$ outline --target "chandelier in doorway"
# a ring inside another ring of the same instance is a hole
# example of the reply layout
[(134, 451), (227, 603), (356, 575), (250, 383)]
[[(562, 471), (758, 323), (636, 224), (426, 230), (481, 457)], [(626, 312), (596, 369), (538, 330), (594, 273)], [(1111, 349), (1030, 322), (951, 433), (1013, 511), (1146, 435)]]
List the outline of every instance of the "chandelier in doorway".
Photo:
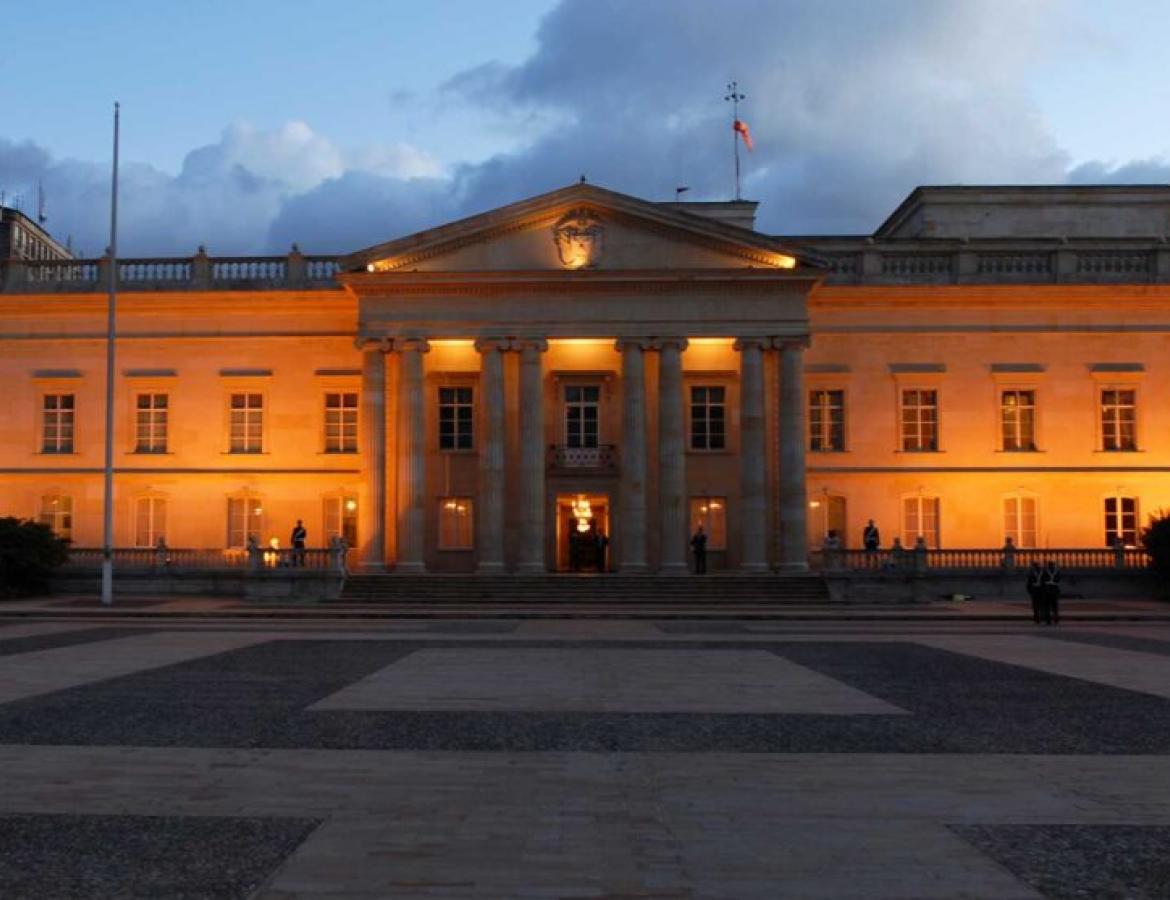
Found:
[(590, 523), (594, 515), (591, 506), (590, 500), (582, 495), (579, 495), (571, 504), (571, 512), (576, 521), (576, 527), (577, 531), (583, 533), (588, 531), (590, 527)]

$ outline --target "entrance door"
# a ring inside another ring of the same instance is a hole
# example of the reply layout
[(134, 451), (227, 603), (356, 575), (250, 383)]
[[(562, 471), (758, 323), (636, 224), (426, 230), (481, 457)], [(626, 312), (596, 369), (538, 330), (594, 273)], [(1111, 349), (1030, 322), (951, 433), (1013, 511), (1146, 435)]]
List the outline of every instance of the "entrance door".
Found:
[(611, 546), (609, 542), (610, 529), (608, 496), (601, 494), (589, 494), (557, 495), (556, 536), (556, 560), (557, 572), (603, 572), (611, 569)]

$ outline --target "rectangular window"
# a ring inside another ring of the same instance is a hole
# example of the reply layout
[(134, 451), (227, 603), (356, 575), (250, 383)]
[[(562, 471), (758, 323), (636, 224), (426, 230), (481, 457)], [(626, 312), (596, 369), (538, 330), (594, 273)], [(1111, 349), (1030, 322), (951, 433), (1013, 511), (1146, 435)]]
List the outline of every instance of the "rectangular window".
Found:
[(938, 411), (936, 390), (912, 389), (903, 389), (901, 393), (901, 418), (902, 450), (913, 452), (930, 452), (938, 450)]
[(168, 395), (164, 393), (139, 393), (136, 399), (136, 432), (135, 453), (166, 453), (168, 432)]
[(690, 501), (690, 529), (689, 534), (693, 535), (701, 524), (708, 539), (706, 548), (710, 551), (726, 551), (726, 497), (693, 497)]
[(1138, 500), (1133, 497), (1107, 497), (1104, 502), (1105, 545), (1112, 547), (1119, 538), (1125, 546), (1137, 546), (1138, 532)]
[(230, 400), (230, 453), (261, 453), (263, 448), (263, 396), (258, 393), (232, 393)]
[(812, 390), (809, 395), (809, 431), (811, 451), (844, 451), (844, 390)]
[(473, 538), (474, 528), (473, 505), (471, 498), (461, 497), (440, 498), (439, 509), (439, 542), (438, 546), (440, 550), (473, 550)]
[(919, 536), (925, 538), (927, 547), (936, 550), (939, 546), (939, 498), (918, 496), (903, 498), (903, 523), (902, 544), (907, 549), (912, 549), (916, 544)]
[(358, 449), (358, 394), (354, 392), (327, 392), (325, 396), (325, 453), (356, 453)]
[(324, 531), (327, 545), (331, 544), (334, 538), (340, 536), (344, 537), (348, 547), (353, 548), (357, 546), (358, 503), (356, 497), (352, 496), (325, 497), (324, 504)]
[(67, 540), (72, 540), (72, 521), (73, 515), (72, 498), (68, 496), (56, 495), (47, 495), (42, 498), (39, 521), (53, 530), (58, 537)]
[(599, 408), (600, 386), (565, 386), (565, 425), (566, 445), (570, 448), (595, 448), (599, 446)]
[(691, 388), (691, 450), (721, 450), (725, 448), (725, 422), (726, 404), (724, 387), (705, 386)]
[(1013, 496), (1004, 498), (1004, 536), (1011, 539), (1016, 548), (1035, 548), (1037, 544), (1037, 524), (1036, 501), (1034, 497)]
[(254, 497), (240, 497), (228, 499), (228, 524), (227, 547), (240, 549), (246, 548), (249, 536), (253, 537), (260, 543), (263, 533), (263, 507), (259, 499)]
[(145, 497), (136, 499), (135, 506), (135, 526), (134, 530), (136, 547), (154, 547), (160, 538), (165, 538), (166, 520), (166, 499), (157, 497)]
[(1035, 441), (1035, 392), (1031, 390), (1003, 390), (1001, 394), (1001, 430), (1003, 451), (1033, 451), (1037, 449)]
[(42, 403), (42, 453), (51, 454), (69, 454), (74, 452), (75, 400), (74, 394), (45, 394)]
[(1132, 389), (1111, 389), (1101, 390), (1101, 416), (1102, 450), (1107, 451), (1136, 451), (1136, 391)]
[(473, 448), (474, 420), (473, 391), (472, 387), (440, 387), (439, 392), (439, 450), (469, 450)]

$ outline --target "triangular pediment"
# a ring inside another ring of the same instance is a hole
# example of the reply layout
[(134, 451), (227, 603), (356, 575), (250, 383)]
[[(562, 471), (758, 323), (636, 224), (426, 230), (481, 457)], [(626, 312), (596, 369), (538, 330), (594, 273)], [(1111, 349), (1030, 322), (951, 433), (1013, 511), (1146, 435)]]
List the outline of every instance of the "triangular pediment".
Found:
[(449, 272), (704, 269), (748, 268), (803, 269), (817, 267), (817, 261), (784, 246), (771, 237), (726, 222), (581, 183), (359, 251), (340, 261), (345, 272), (445, 271)]

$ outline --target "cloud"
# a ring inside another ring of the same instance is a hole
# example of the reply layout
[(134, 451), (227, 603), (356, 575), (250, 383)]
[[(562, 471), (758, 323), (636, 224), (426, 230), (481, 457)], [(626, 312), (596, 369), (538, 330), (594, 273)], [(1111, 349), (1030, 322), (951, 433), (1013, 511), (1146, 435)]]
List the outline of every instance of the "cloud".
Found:
[[(532, 55), (517, 66), (479, 60), (441, 86), (433, 99), (444, 116), (459, 116), (469, 134), (506, 136), (504, 152), (442, 168), (424, 149), (406, 144), (345, 149), (300, 121), (265, 131), (240, 121), (229, 126), (215, 143), (191, 151), (176, 176), (145, 165), (127, 166), (123, 178), (124, 252), (186, 254), (202, 242), (214, 253), (283, 252), (295, 240), (308, 252), (345, 252), (574, 182), (583, 174), (595, 183), (651, 199), (672, 199), (676, 186), (690, 186), (689, 199), (726, 199), (732, 192), (730, 109), (722, 97), (733, 77), (748, 96), (740, 111), (755, 136), (756, 152), (743, 155), (743, 195), (760, 201), (760, 228), (790, 234), (870, 232), (917, 184), (1166, 181), (1170, 173), (1165, 159), (1072, 165), (1026, 89), (1036, 63), (1083, 47), (1069, 7), (1054, 0), (882, 0), (727, 0), (597, 0), (585, 4), (564, 1), (543, 19)], [(0, 187), (12, 190), (43, 177), (50, 197), (50, 225), (57, 234), (72, 232), (92, 252), (104, 245), (108, 172), (86, 162), (54, 160), (37, 145), (0, 142)]]

